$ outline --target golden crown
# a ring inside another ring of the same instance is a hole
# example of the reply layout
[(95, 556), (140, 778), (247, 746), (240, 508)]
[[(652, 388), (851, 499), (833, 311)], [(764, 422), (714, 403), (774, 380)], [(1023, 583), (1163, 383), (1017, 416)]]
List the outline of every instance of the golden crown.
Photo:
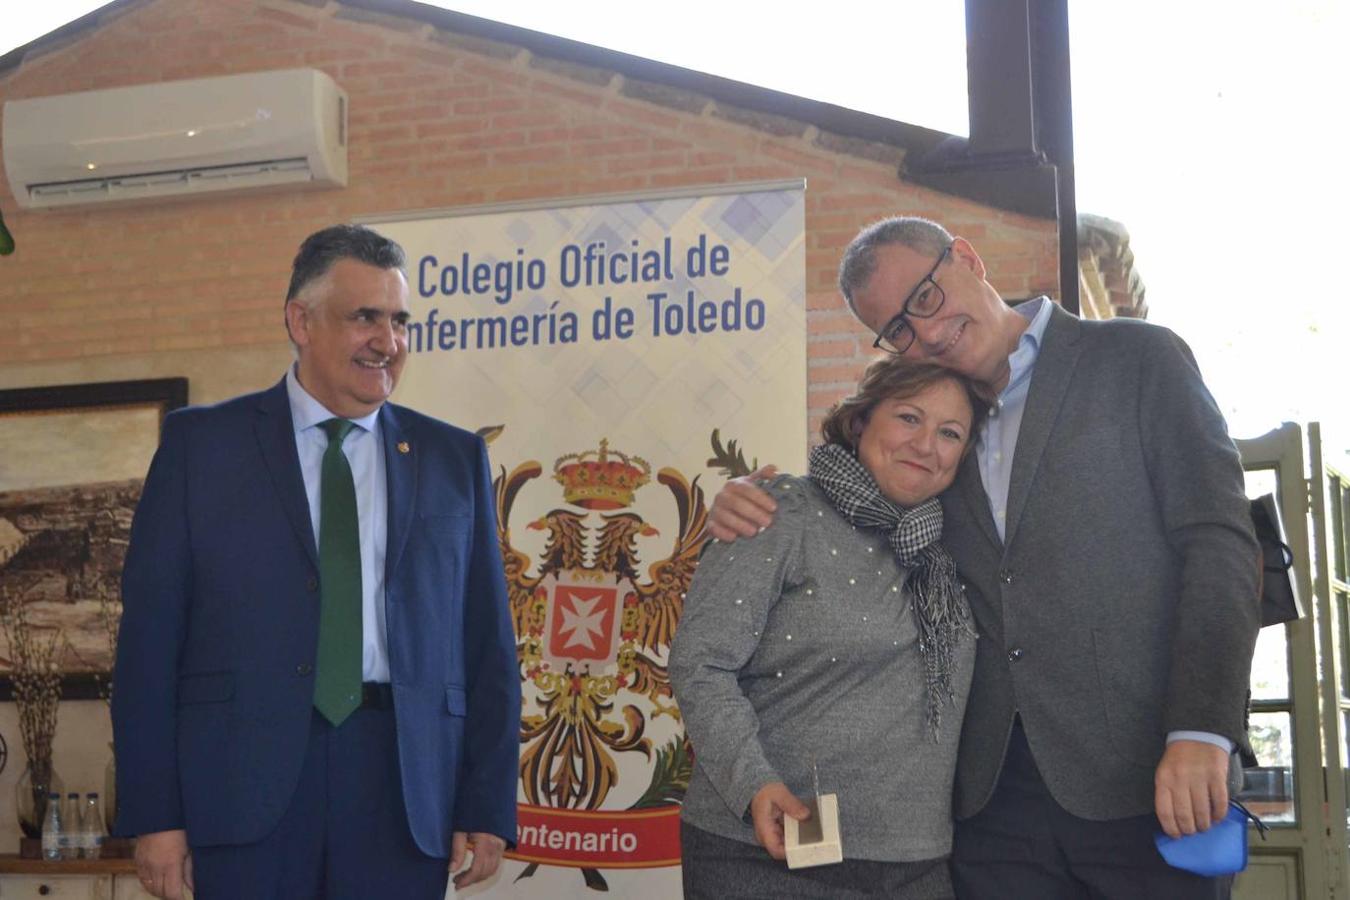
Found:
[(554, 466), (554, 479), (563, 486), (564, 498), (568, 502), (587, 509), (608, 510), (623, 508), (633, 504), (635, 492), (649, 481), (651, 469), (648, 463), (640, 458), (609, 449), (607, 439), (601, 439), (598, 450), (569, 454), (559, 457)]

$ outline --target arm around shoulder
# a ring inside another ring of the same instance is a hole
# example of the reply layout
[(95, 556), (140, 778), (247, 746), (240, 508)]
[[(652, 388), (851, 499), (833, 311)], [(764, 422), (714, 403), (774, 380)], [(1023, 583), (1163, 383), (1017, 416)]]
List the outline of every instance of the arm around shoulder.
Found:
[(776, 503), (762, 483), (774, 477), (777, 471), (774, 465), (766, 465), (745, 476), (728, 481), (715, 497), (709, 513), (709, 531), (716, 540), (731, 543), (742, 537), (752, 537), (772, 524)]

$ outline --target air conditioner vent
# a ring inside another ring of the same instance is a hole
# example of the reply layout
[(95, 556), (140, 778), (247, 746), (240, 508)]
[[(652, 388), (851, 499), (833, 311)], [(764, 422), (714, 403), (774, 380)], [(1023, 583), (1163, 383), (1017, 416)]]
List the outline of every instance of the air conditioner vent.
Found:
[(19, 205), (29, 208), (69, 206), (258, 188), (343, 186), (347, 183), (346, 96), (329, 76), (314, 69), (295, 69), (153, 84), (7, 102), (3, 108), (3, 145), (6, 172)]

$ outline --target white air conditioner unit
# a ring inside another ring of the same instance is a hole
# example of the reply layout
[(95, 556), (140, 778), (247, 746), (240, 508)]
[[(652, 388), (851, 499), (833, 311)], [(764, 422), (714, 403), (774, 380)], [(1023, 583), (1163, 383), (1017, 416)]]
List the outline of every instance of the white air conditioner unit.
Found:
[(313, 69), (292, 69), (161, 83), (5, 102), (3, 109), (3, 157), (10, 186), (21, 208), (60, 207), (286, 185), (294, 187), (345, 186), (347, 182), (346, 95), (328, 75)]

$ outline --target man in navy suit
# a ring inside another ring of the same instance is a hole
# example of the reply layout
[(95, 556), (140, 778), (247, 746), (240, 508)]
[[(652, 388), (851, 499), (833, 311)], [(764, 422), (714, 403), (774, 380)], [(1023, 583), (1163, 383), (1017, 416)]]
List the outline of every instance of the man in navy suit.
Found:
[(137, 870), (147, 891), (174, 900), (190, 887), (198, 898), (442, 898), (451, 869), (460, 888), (492, 876), (514, 836), (520, 698), (486, 449), (480, 437), (387, 402), (407, 357), (408, 290), (399, 245), (360, 226), (334, 226), (308, 237), (294, 261), (284, 318), (298, 360), (270, 390), (169, 415), (136, 513), (125, 568), (113, 714), (118, 770), (118, 832), (137, 836)]

